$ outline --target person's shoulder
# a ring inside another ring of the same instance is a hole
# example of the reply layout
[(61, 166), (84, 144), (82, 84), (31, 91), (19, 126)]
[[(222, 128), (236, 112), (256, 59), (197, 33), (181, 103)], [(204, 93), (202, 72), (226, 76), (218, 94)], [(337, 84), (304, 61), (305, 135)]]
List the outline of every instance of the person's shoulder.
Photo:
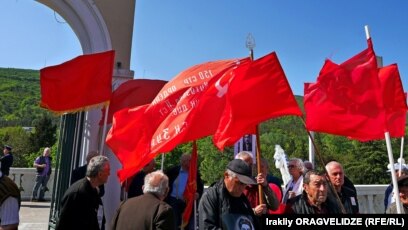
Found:
[(392, 202), (394, 203), (391, 203), (389, 207), (387, 208), (386, 213), (387, 214), (398, 214), (396, 204), (396, 202)]
[(342, 186), (342, 193), (346, 195), (347, 196), (357, 196), (356, 191), (351, 188), (347, 186)]

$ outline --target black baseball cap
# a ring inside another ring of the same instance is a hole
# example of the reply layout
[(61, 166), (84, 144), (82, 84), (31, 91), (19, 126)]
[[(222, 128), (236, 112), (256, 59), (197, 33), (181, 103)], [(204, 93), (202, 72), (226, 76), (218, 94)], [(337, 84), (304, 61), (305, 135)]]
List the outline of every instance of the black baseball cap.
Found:
[(9, 151), (13, 150), (12, 149), (12, 147), (8, 145), (4, 145), (4, 148), (8, 150)]
[(237, 177), (242, 183), (247, 184), (256, 184), (256, 182), (251, 177), (251, 168), (247, 163), (240, 159), (234, 159), (228, 163), (227, 168), (237, 174)]
[(400, 177), (399, 177), (397, 181), (398, 187), (407, 187), (408, 185), (408, 175), (404, 175)]

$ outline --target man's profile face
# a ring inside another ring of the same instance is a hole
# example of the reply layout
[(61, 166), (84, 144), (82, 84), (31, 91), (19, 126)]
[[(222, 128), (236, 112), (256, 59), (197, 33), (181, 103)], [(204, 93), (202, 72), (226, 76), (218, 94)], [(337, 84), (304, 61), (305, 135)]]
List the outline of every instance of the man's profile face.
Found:
[(327, 197), (327, 182), (324, 176), (316, 175), (310, 175), (310, 180), (309, 184), (305, 184), (304, 187), (305, 191), (307, 194), (309, 201), (313, 204), (318, 205), (326, 201)]
[(229, 173), (225, 172), (224, 175), (224, 182), (228, 191), (232, 197), (240, 197), (245, 189), (245, 188), (247, 185), (241, 182), (237, 177), (233, 177), (227, 174)]
[(107, 162), (104, 167), (102, 171), (98, 173), (99, 179), (100, 177), (101, 184), (105, 184), (107, 181), (110, 174), (110, 166), (109, 162)]

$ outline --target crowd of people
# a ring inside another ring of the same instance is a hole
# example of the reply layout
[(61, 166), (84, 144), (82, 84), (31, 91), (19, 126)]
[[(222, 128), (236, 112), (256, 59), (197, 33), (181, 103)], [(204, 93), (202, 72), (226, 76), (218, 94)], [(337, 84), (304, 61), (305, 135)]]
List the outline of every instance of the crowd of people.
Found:
[[(191, 214), (188, 223), (184, 223), (182, 218), (187, 202), (183, 196), (187, 186), (191, 158), (191, 154), (183, 154), (180, 159), (180, 164), (163, 171), (155, 170), (156, 162), (152, 160), (126, 184), (122, 186), (127, 195), (118, 207), (109, 227), (105, 226), (105, 219), (103, 203), (101, 198), (104, 194), (104, 186), (110, 175), (110, 163), (107, 157), (91, 150), (86, 157), (87, 164), (72, 171), (71, 183), (61, 200), (58, 220), (56, 226), (56, 230), (71, 229), (136, 229), (173, 229), (214, 229), (261, 229), (261, 217), (266, 214), (359, 214), (359, 206), (356, 189), (353, 184), (345, 175), (342, 164), (336, 161), (329, 161), (322, 170), (316, 170), (312, 163), (298, 158), (289, 158), (287, 165), (291, 179), (282, 187), (282, 181), (269, 173), (269, 165), (266, 159), (260, 158), (260, 171), (255, 170), (255, 161), (251, 152), (243, 151), (237, 154), (234, 159), (227, 164), (222, 178), (204, 190), (204, 184), (197, 169), (195, 199), (199, 212)], [(13, 159), (10, 146), (4, 146), (0, 175), (0, 229), (18, 229), (21, 200), (19, 188), (8, 176), (10, 165), (9, 161)], [(393, 195), (392, 183), (386, 190), (384, 199), (385, 213), (397, 213), (396, 199), (400, 199), (403, 212), (408, 214), (408, 167), (397, 165), (399, 194)], [(32, 201), (43, 201), (52, 167), (52, 160), (50, 156), (50, 148), (45, 148), (43, 154), (35, 159), (34, 163), (37, 173), (32, 194)]]

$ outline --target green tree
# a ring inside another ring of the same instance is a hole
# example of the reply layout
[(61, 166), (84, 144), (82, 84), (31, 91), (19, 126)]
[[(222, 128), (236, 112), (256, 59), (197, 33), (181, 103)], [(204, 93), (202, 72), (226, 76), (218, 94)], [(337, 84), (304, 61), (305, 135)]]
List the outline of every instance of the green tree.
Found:
[(51, 118), (47, 115), (44, 115), (36, 122), (34, 131), (30, 136), (30, 142), (32, 147), (30, 152), (37, 152), (43, 147), (50, 147), (54, 145), (56, 143), (57, 139), (57, 132), (56, 134), (57, 127), (53, 122)]
[(14, 161), (12, 167), (26, 167), (27, 163), (25, 156), (25, 155), (29, 153), (30, 145), (31, 145), (29, 141), (29, 135), (26, 131), (21, 128), (23, 127), (8, 127), (0, 129), (0, 140), (1, 146), (8, 145), (12, 146), (13, 148), (12, 152), (14, 157)]

